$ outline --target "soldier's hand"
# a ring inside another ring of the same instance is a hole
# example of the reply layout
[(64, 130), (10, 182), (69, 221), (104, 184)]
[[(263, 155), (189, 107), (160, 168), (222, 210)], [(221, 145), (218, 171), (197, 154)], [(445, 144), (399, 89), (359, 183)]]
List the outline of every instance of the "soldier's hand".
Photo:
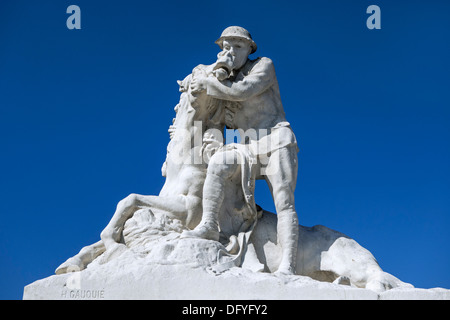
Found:
[(207, 88), (207, 79), (206, 77), (202, 75), (203, 76), (198, 76), (193, 78), (190, 83), (191, 93), (197, 93), (205, 91)]

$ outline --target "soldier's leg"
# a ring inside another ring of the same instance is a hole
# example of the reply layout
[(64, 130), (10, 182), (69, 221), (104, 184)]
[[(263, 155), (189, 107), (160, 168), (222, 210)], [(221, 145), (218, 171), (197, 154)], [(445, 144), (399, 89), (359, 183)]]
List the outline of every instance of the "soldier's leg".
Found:
[(295, 208), (295, 202), (294, 193), (296, 185), (298, 165), (297, 150), (295, 147), (284, 147), (272, 153), (269, 159), (265, 172), (265, 177), (270, 187), (276, 208), (278, 221), (277, 228), (278, 240), (282, 248), (282, 259), (279, 267), (277, 273), (290, 274), (294, 274), (295, 270), (298, 240), (298, 217)]
[(240, 167), (237, 162), (237, 153), (233, 150), (228, 150), (226, 151), (217, 153), (212, 156), (208, 165), (207, 174), (203, 189), (203, 202), (202, 200), (203, 210), (202, 219), (198, 226), (193, 231), (185, 231), (182, 233), (182, 237), (195, 237), (219, 241), (219, 235), (218, 216), (224, 199), (225, 191), (225, 181), (240, 173)]

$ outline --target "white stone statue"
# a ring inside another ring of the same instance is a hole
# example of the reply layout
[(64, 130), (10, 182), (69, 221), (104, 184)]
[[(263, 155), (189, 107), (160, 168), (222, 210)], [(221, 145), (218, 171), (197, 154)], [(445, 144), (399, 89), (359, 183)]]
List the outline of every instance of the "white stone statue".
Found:
[(192, 228), (199, 223), (202, 213), (202, 194), (206, 173), (206, 161), (196, 161), (195, 156), (199, 156), (199, 152), (209, 151), (210, 145), (216, 148), (221, 145), (215, 145), (215, 141), (207, 142), (203, 145), (192, 147), (195, 135), (203, 136), (207, 126), (193, 126), (196, 121), (202, 124), (210, 123), (210, 114), (219, 106), (204, 93), (198, 94), (191, 91), (189, 84), (191, 79), (195, 77), (197, 69), (202, 69), (203, 65), (199, 67), (183, 81), (179, 81), (181, 95), (179, 104), (175, 107), (176, 117), (169, 129), (171, 140), (168, 145), (166, 159), (161, 172), (166, 178), (165, 183), (158, 196), (147, 196), (135, 194), (130, 195), (118, 203), (117, 208), (110, 222), (102, 232), (100, 241), (90, 246), (83, 248), (79, 254), (71, 258), (55, 270), (57, 274), (66, 272), (68, 268), (78, 268), (83, 269), (94, 259), (106, 250), (113, 251), (123, 250), (127, 248), (123, 241), (123, 229), (126, 222), (137, 210), (148, 207), (157, 218), (162, 216), (179, 220), (185, 227)]
[[(249, 32), (243, 28), (234, 26), (225, 29), (217, 42), (221, 50), (213, 64), (197, 66), (183, 81), (179, 81), (181, 95), (179, 103), (175, 108), (176, 116), (169, 130), (171, 138), (162, 172), (166, 179), (159, 196), (132, 194), (119, 202), (111, 220), (101, 234), (101, 240), (84, 248), (57, 268), (55, 277), (61, 277), (71, 271), (78, 271), (93, 283), (100, 277), (118, 278), (124, 272), (132, 272), (136, 279), (142, 279), (146, 273), (165, 274), (174, 266), (189, 275), (193, 267), (206, 272), (204, 277), (201, 272), (199, 282), (209, 283), (206, 275), (237, 275), (237, 281), (248, 281), (237, 270), (246, 270), (256, 279), (284, 279), (285, 283), (298, 283), (299, 276), (307, 276), (317, 280), (381, 292), (396, 287), (413, 288), (382, 270), (371, 253), (346, 235), (322, 226), (304, 227), (299, 225), (294, 201), (297, 173), (297, 141), (283, 110), (273, 62), (267, 58), (248, 59), (249, 54), (254, 53), (257, 47)], [(254, 195), (255, 179), (265, 179), (271, 189), (277, 213), (266, 212), (256, 204)], [(223, 144), (225, 126), (241, 133), (241, 143)], [(144, 296), (153, 297), (148, 291)]]
[(233, 26), (225, 29), (220, 37), (216, 42), (222, 50), (219, 54), (216, 68), (224, 69), (229, 74), (227, 78), (203, 75), (194, 79), (191, 84), (193, 92), (205, 92), (210, 97), (231, 102), (235, 102), (232, 109), (227, 108), (224, 121), (228, 128), (244, 131), (240, 148), (225, 148), (214, 154), (209, 164), (203, 192), (203, 211), (202, 220), (195, 230), (184, 232), (183, 236), (195, 236), (213, 240), (219, 240), (219, 227), (218, 218), (224, 194), (225, 182), (240, 174), (241, 167), (238, 163), (239, 153), (244, 153), (252, 165), (253, 176), (257, 179), (266, 179), (274, 199), (278, 220), (278, 236), (282, 249), (282, 259), (277, 272), (291, 274), (295, 272), (298, 236), (298, 222), (294, 198), (297, 175), (297, 154), (298, 150), (295, 136), (285, 117), (273, 62), (267, 58), (248, 59), (249, 54), (255, 52), (257, 48), (248, 31), (240, 27)]

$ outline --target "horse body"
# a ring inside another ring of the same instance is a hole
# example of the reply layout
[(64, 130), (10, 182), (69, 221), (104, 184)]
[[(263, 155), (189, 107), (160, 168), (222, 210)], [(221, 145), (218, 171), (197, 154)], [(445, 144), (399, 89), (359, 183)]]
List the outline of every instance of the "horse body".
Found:
[[(68, 259), (55, 270), (56, 274), (82, 270), (97, 257), (108, 250), (112, 251), (124, 248), (123, 239), (123, 229), (126, 221), (133, 216), (134, 212), (142, 208), (150, 208), (156, 217), (164, 215), (170, 218), (180, 220), (182, 224), (192, 229), (200, 222), (202, 213), (202, 196), (203, 184), (206, 174), (206, 164), (200, 153), (202, 149), (202, 136), (207, 129), (210, 116), (217, 104), (203, 92), (195, 93), (191, 92), (189, 84), (197, 72), (211, 73), (214, 67), (201, 65), (194, 69), (192, 74), (188, 76), (182, 81), (178, 81), (181, 93), (179, 104), (175, 107), (176, 115), (173, 125), (169, 129), (171, 140), (168, 145), (166, 160), (163, 166), (163, 174), (166, 178), (165, 183), (158, 196), (131, 194), (119, 202), (112, 218), (101, 234), (101, 240), (91, 245), (82, 248), (78, 254)], [(199, 145), (194, 144), (199, 141)]]
[[(214, 125), (211, 121), (216, 108), (220, 108), (220, 101), (208, 97), (205, 92), (192, 93), (189, 87), (190, 82), (197, 72), (212, 73), (214, 65), (210, 66), (199, 65), (190, 76), (179, 82), (181, 94), (179, 104), (175, 107), (176, 117), (173, 124), (170, 128), (171, 140), (168, 145), (166, 159), (162, 170), (166, 180), (158, 196), (132, 194), (119, 202), (115, 213), (108, 225), (101, 233), (101, 240), (81, 249), (78, 254), (68, 259), (55, 270), (56, 274), (82, 270), (95, 259), (106, 251), (105, 260), (111, 259), (127, 247), (123, 243), (123, 230), (126, 222), (140, 209), (148, 209), (154, 217), (170, 218), (180, 221), (182, 226), (192, 229), (200, 222), (202, 214), (202, 197), (207, 165), (202, 157), (203, 143), (202, 138), (207, 129)], [(310, 228), (299, 226), (299, 236), (296, 274), (309, 276), (318, 280), (339, 283), (348, 279), (352, 285), (369, 288), (379, 292), (398, 286), (413, 287), (388, 274), (383, 272), (370, 252), (345, 235), (322, 226)], [(244, 264), (256, 257), (258, 264), (262, 264), (264, 271), (273, 272), (277, 270), (281, 257), (281, 247), (278, 242), (277, 221), (275, 214), (264, 211), (255, 228), (250, 240), (251, 244), (244, 259)], [(227, 191), (225, 197), (229, 199), (221, 210), (222, 232), (228, 236), (245, 221), (235, 210), (245, 203), (240, 181), (228, 181)]]

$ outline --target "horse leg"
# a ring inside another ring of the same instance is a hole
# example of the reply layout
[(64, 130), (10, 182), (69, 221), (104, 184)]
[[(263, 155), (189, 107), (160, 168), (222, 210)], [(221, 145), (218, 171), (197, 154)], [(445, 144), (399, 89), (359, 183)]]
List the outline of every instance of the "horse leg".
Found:
[(165, 211), (171, 216), (180, 216), (187, 212), (185, 196), (162, 197), (158, 196), (147, 196), (132, 194), (119, 202), (112, 218), (106, 227), (101, 233), (101, 238), (106, 248), (109, 249), (117, 246), (121, 242), (123, 229), (126, 221), (133, 216), (133, 215), (138, 209), (146, 207), (153, 208)]
[(56, 274), (60, 274), (77, 271), (80, 271), (86, 268), (86, 266), (105, 251), (105, 246), (101, 240), (89, 246), (83, 247), (78, 254), (68, 259), (58, 267), (55, 271)]

